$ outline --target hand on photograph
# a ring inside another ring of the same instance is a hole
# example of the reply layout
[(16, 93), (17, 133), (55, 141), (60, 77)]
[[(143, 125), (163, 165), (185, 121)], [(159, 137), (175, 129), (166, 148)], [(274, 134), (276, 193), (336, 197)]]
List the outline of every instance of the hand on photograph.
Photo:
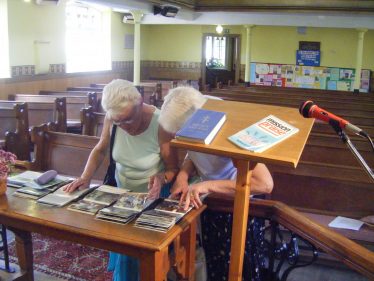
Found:
[(187, 194), (188, 190), (188, 184), (187, 180), (181, 179), (177, 177), (171, 189), (170, 190), (171, 196), (170, 194), (169, 198), (174, 199), (178, 199), (182, 197)]
[(209, 192), (208, 186), (210, 182), (200, 182), (189, 186), (188, 193), (182, 195), (180, 202), (183, 202), (184, 210), (187, 210), (189, 205), (192, 204), (195, 208), (199, 208), (203, 205), (201, 201), (200, 196)]
[(64, 186), (63, 186), (62, 190), (69, 193), (74, 191), (79, 188), (80, 189), (88, 188), (90, 184), (90, 180), (79, 177), (72, 182)]

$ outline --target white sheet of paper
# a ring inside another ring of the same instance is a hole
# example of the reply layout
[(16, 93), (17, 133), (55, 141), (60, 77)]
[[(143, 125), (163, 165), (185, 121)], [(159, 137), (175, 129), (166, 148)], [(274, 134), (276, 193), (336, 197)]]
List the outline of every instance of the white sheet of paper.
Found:
[(330, 227), (346, 229), (355, 230), (359, 230), (360, 228), (364, 223), (362, 221), (344, 217), (339, 216), (337, 217), (329, 223), (329, 225)]

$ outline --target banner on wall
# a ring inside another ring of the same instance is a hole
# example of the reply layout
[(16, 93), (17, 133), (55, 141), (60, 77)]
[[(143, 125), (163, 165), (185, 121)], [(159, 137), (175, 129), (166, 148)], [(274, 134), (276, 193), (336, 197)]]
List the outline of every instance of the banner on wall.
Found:
[[(251, 72), (250, 83), (257, 85), (284, 87), (308, 88), (317, 89), (340, 90), (345, 91), (353, 91), (353, 87), (355, 76), (355, 69), (313, 66), (290, 65), (280, 64), (256, 63), (251, 63)], [(365, 92), (369, 92), (370, 78), (370, 70), (364, 69), (361, 72), (361, 84), (360, 91)]]

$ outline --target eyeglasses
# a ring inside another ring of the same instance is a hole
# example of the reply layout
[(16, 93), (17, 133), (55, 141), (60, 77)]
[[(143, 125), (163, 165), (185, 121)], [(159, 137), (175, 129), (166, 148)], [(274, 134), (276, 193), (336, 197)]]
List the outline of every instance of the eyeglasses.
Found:
[(115, 121), (116, 120), (112, 120), (113, 125), (119, 126), (124, 125), (128, 125), (133, 123), (136, 119), (136, 117), (140, 107), (139, 103), (138, 105), (135, 105), (131, 111), (131, 112), (128, 117), (125, 118), (121, 120)]

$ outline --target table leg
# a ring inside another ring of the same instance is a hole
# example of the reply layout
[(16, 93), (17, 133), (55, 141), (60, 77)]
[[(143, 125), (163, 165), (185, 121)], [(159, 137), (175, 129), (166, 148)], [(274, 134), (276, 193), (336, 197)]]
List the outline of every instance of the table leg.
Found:
[(146, 252), (141, 256), (140, 261), (140, 281), (166, 281), (167, 279), (166, 275), (170, 266), (168, 251), (168, 247), (166, 247), (160, 251), (154, 252)]
[(7, 228), (14, 232), (15, 236), (16, 249), (18, 260), (22, 275), (14, 279), (18, 281), (34, 281), (33, 266), (33, 257), (32, 240), (31, 233), (29, 232), (11, 228)]
[(244, 254), (245, 246), (246, 234), (248, 218), (250, 187), (251, 170), (249, 170), (249, 161), (243, 160), (237, 160), (236, 166), (238, 171), (237, 175), (235, 199), (234, 201), (233, 222), (231, 241), (231, 252), (229, 274), (229, 281), (242, 281), (242, 274)]
[(175, 251), (176, 257), (178, 274), (179, 272), (184, 280), (188, 280), (190, 281), (195, 280), (194, 276), (195, 270), (196, 241), (196, 225), (197, 223), (195, 219), (190, 225), (181, 235), (180, 239), (180, 243), (175, 243)]

